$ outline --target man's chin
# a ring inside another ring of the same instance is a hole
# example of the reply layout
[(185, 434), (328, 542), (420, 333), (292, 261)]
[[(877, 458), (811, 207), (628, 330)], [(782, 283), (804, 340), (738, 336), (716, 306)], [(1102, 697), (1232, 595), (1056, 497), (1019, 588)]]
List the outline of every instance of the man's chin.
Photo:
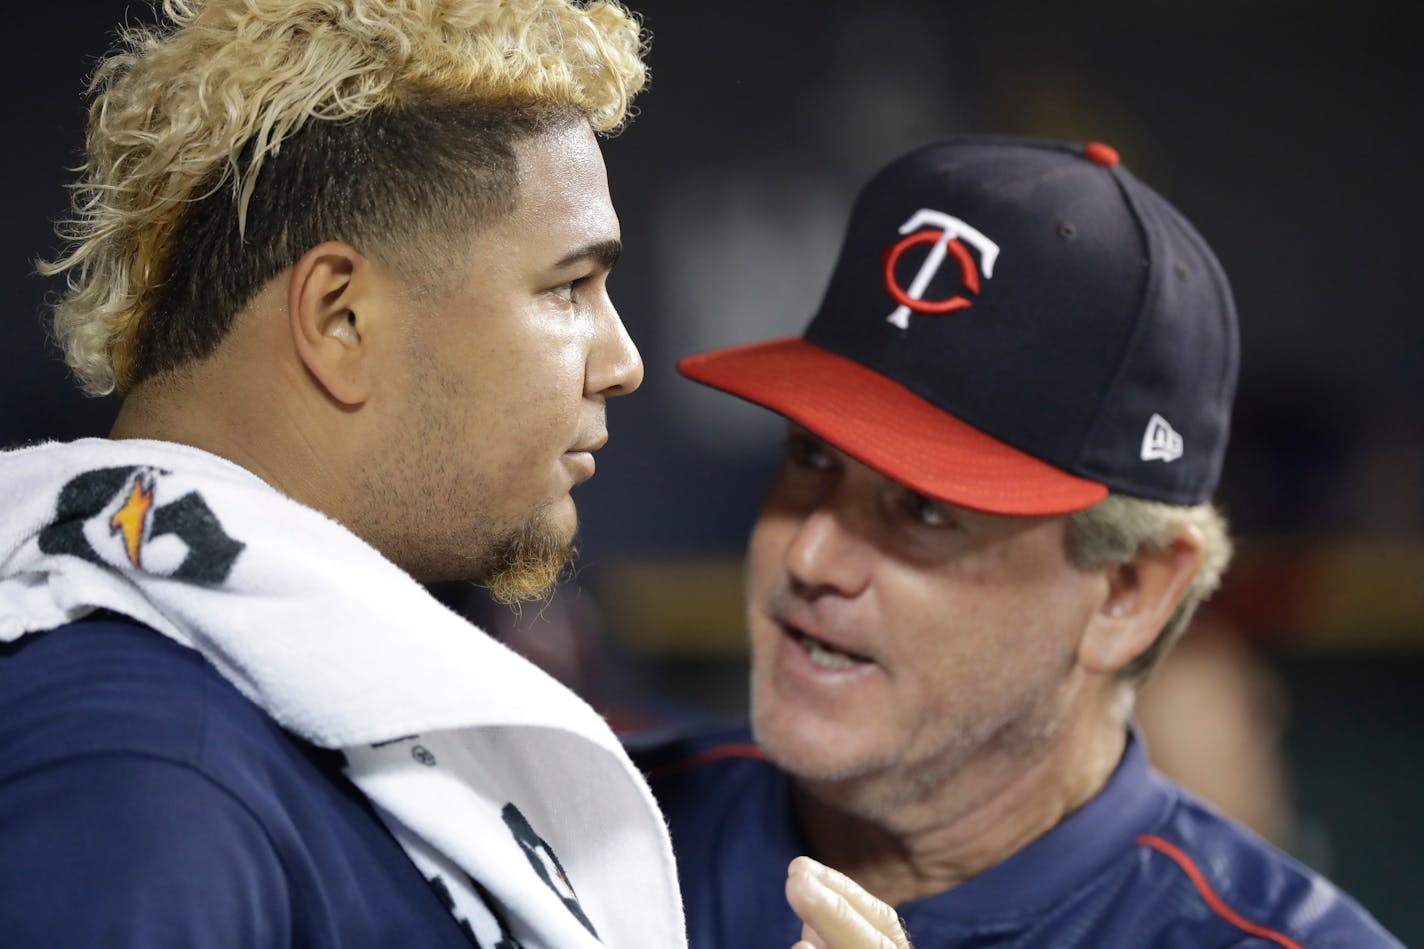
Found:
[(497, 602), (508, 605), (547, 598), (568, 570), (576, 556), (576, 549), (571, 545), (565, 545), (561, 548), (547, 551), (536, 557), (527, 557), (506, 565), (492, 573), (483, 583)]
[(521, 527), (500, 538), (491, 553), (490, 565), (481, 584), (488, 588), (493, 598), (504, 605), (546, 598), (568, 570), (578, 553), (573, 545), (574, 525), (564, 526), (550, 516), (533, 517)]
[(784, 715), (784, 707), (770, 713), (754, 700), (751, 721), (754, 738), (768, 759), (783, 769), (803, 779), (833, 783), (857, 779), (880, 770), (885, 766), (886, 747), (862, 734), (850, 723), (833, 720), (827, 721), (794, 712)]

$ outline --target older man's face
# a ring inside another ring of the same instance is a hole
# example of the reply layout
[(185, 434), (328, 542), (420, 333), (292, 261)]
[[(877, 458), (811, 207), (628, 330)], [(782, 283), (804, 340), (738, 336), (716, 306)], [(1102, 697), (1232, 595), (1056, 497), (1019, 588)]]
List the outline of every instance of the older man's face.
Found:
[(642, 362), (607, 294), (606, 279), (619, 251), (620, 232), (599, 147), (587, 124), (577, 123), (524, 140), (516, 146), (521, 190), (517, 210), (472, 237), (454, 292), (432, 303), (411, 300), (403, 370), (390, 384), (402, 387), (403, 408), (390, 434), (391, 454), (372, 465), (368, 496), (398, 489), (404, 496), (391, 506), (406, 523), (386, 526), (404, 542), (393, 558), (422, 579), (480, 578), (498, 570), (503, 560), (524, 555), (551, 557), (571, 542), (578, 521), (570, 489), (594, 474), (594, 452), (606, 442), (606, 398), (632, 391), (642, 382)]
[(748, 612), (753, 661), (753, 725), (767, 755), (803, 779), (851, 783), (865, 791), (855, 799), (869, 808), (890, 808), (920, 797), (966, 768), (1032, 754), (1060, 728), (1072, 685), (1078, 641), (1103, 591), (1101, 575), (1075, 569), (1064, 556), (1064, 519), (1011, 517), (980, 513), (927, 499), (848, 457), (802, 429), (792, 425), (785, 454), (751, 538), (748, 565)]

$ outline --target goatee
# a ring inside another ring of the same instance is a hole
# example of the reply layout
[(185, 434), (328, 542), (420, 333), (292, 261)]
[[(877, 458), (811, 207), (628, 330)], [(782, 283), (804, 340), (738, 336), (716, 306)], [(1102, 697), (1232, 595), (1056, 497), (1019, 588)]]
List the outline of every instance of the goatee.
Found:
[(538, 518), (534, 518), (521, 527), (497, 539), (490, 553), (490, 566), (481, 583), (499, 603), (507, 605), (546, 598), (570, 568), (577, 555), (574, 545), (555, 534)]

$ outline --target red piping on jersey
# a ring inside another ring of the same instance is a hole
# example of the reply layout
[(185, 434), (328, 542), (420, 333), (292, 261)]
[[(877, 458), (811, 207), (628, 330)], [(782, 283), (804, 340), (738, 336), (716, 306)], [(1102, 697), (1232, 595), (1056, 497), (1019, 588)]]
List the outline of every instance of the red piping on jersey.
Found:
[(1300, 945), (1281, 933), (1251, 923), (1230, 909), (1214, 892), (1197, 866), (1187, 854), (1162, 838), (1151, 835), (1142, 835), (1137, 838), (1137, 844), (1152, 847), (1172, 859), (1186, 874), (1210, 908), (1228, 922), (1249, 934), (1271, 941), (1287, 949), (1304, 949)]
[(729, 744), (712, 748), (681, 761), (651, 769), (644, 776), (650, 781), (686, 772), (714, 761), (729, 758), (741, 758), (764, 759), (762, 751), (756, 744)]

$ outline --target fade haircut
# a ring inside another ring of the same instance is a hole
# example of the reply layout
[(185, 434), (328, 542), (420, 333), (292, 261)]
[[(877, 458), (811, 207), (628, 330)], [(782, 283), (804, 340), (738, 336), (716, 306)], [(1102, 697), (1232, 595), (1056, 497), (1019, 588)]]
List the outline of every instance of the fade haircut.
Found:
[(1081, 569), (1130, 563), (1144, 550), (1166, 550), (1184, 531), (1195, 530), (1202, 539), (1202, 563), (1163, 629), (1150, 646), (1120, 671), (1120, 678), (1134, 685), (1140, 684), (1186, 629), (1197, 607), (1216, 590), (1233, 551), (1225, 520), (1211, 502), (1190, 506), (1172, 505), (1114, 493), (1098, 504), (1067, 516), (1065, 543), (1068, 560)]
[(124, 31), (122, 49), (104, 60), (94, 76), (84, 165), (73, 189), (72, 216), (56, 226), (67, 247), (57, 258), (37, 264), (43, 274), (67, 273), (67, 289), (54, 309), (54, 331), (81, 386), (91, 394), (122, 392), (155, 374), (210, 355), (227, 335), (235, 316), (267, 282), (322, 240), (341, 240), (401, 271), (417, 292), (435, 290), (454, 253), (453, 241), (513, 211), (519, 197), (514, 143), (565, 122), (585, 119), (597, 132), (616, 132), (629, 117), (631, 99), (645, 84), (645, 36), (632, 14), (615, 0), (164, 0), (160, 25)]

